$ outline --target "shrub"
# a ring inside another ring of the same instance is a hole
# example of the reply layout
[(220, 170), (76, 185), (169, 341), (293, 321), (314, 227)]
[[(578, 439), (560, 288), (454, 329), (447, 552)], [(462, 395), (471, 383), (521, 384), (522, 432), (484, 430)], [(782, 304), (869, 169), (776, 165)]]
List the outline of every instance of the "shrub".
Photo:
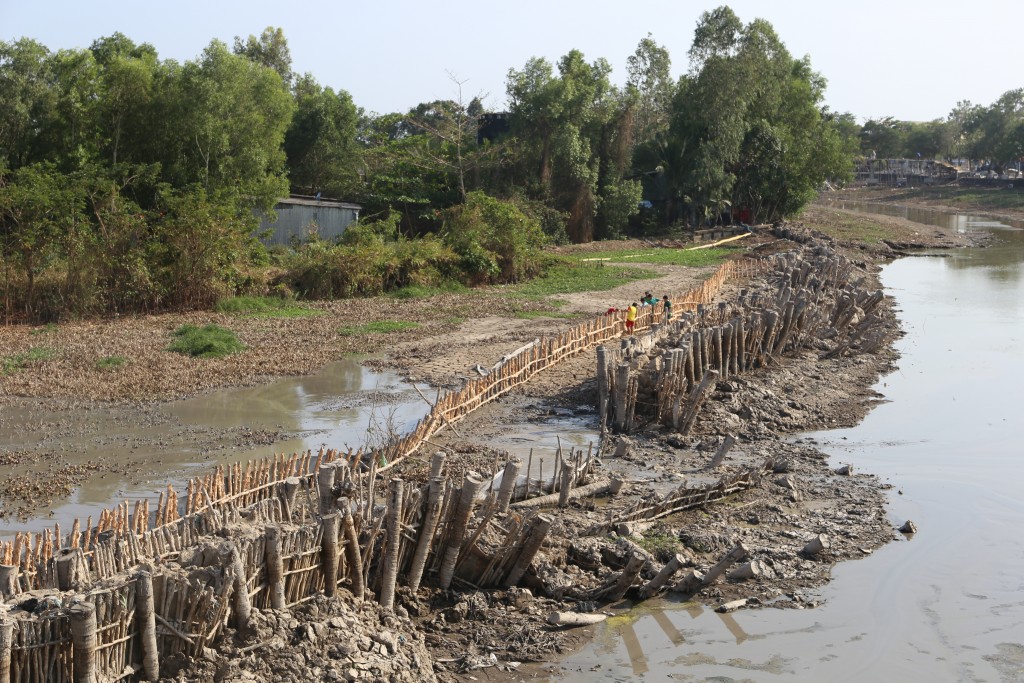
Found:
[(214, 358), (224, 356), (244, 350), (245, 346), (239, 341), (233, 331), (210, 323), (202, 328), (186, 323), (172, 333), (175, 338), (167, 348), (171, 351), (201, 358)]

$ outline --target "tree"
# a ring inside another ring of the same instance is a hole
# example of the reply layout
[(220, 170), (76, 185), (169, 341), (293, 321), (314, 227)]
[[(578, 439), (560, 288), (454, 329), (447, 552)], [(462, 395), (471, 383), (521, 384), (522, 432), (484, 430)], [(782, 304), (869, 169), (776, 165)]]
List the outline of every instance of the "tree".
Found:
[(0, 42), (0, 155), (10, 170), (40, 159), (33, 157), (33, 151), (38, 145), (41, 124), (50, 119), (55, 102), (54, 93), (50, 87), (49, 52), (43, 45), (31, 39), (24, 38), (12, 43)]
[(251, 61), (274, 70), (280, 76), (283, 83), (286, 87), (290, 87), (294, 77), (291, 67), (291, 56), (287, 41), (281, 28), (266, 27), (259, 37), (250, 34), (244, 43), (237, 35), (234, 40), (233, 51), (236, 55), (244, 56)]
[(635, 144), (652, 140), (657, 135), (666, 131), (670, 120), (672, 99), (675, 91), (675, 85), (670, 75), (671, 61), (668, 51), (653, 41), (650, 33), (638, 45), (634, 54), (627, 58), (627, 87), (636, 94), (636, 106), (633, 124), (632, 139)]
[(349, 93), (320, 86), (309, 73), (295, 81), (296, 110), (284, 139), (291, 186), (315, 194), (322, 191), (329, 195), (342, 198), (354, 196), (358, 189), (360, 156), (356, 141), (358, 113)]

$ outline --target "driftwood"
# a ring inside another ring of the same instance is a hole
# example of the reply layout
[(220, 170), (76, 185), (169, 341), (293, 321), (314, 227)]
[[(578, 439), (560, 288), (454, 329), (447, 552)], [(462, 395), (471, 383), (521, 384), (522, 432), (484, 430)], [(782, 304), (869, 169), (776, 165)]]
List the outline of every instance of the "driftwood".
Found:
[[(573, 489), (568, 495), (568, 500), (600, 495), (606, 493), (618, 493), (624, 482), (620, 479), (601, 479), (590, 484)], [(559, 492), (521, 501), (512, 504), (511, 508), (524, 509), (550, 506), (559, 504), (560, 498)]]
[(727, 602), (720, 605), (715, 609), (716, 612), (721, 613), (726, 613), (734, 611), (747, 605), (748, 599), (744, 598)]
[(576, 627), (591, 625), (605, 621), (608, 615), (603, 614), (570, 612), (560, 611), (554, 611), (547, 615), (546, 622), (551, 625), (556, 626)]

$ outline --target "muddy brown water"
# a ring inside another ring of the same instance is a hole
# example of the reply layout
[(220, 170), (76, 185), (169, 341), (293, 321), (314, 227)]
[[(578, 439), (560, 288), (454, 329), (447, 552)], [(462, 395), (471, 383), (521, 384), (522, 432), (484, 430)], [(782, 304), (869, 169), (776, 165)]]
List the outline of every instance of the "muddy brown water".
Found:
[(54, 413), (29, 400), (5, 407), (0, 426), (0, 451), (28, 451), (41, 457), (5, 469), (5, 477), (23, 470), (56, 468), (91, 463), (100, 467), (77, 486), (69, 499), (56, 498), (50, 507), (41, 501), (32, 518), (25, 522), (12, 515), (0, 520), (0, 538), (25, 530), (37, 531), (58, 521), (66, 530), (74, 517), (97, 516), (100, 510), (122, 500), (153, 499), (170, 483), (184, 496), (181, 487), (188, 477), (208, 474), (216, 464), (239, 462), (284, 453), (378, 443), (390, 432), (403, 433), (411, 429), (429, 408), (411, 386), (395, 373), (375, 371), (361, 365), (362, 357), (348, 357), (324, 367), (317, 375), (282, 379), (263, 386), (227, 389), (139, 410), (102, 405)]
[(861, 471), (876, 473), (893, 485), (888, 512), (895, 527), (911, 519), (919, 533), (884, 547), (870, 557), (836, 567), (832, 583), (818, 594), (825, 605), (807, 610), (745, 610), (721, 615), (699, 605), (662, 600), (622, 611), (596, 630), (593, 643), (538, 677), (549, 681), (1024, 681), (1024, 440), (1021, 435), (1024, 403), (1024, 231), (996, 220), (953, 216), (954, 225), (991, 231), (996, 239), (991, 247), (934, 254), (937, 258), (904, 258), (884, 268), (882, 282), (896, 299), (907, 335), (899, 341), (900, 367), (875, 387), (887, 398), (856, 428), (803, 435), (816, 441), (839, 463), (851, 463)]

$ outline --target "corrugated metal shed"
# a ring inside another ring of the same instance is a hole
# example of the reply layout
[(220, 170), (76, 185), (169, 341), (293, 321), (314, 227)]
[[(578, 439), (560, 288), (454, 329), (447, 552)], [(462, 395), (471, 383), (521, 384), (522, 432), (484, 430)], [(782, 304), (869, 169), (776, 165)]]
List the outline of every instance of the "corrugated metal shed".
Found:
[(266, 245), (289, 245), (296, 239), (304, 242), (313, 231), (323, 240), (333, 240), (342, 234), (348, 225), (358, 220), (360, 205), (328, 199), (294, 195), (288, 198), (279, 200), (275, 207), (278, 220), (271, 222), (265, 215), (261, 220), (260, 233), (271, 232), (263, 240)]

